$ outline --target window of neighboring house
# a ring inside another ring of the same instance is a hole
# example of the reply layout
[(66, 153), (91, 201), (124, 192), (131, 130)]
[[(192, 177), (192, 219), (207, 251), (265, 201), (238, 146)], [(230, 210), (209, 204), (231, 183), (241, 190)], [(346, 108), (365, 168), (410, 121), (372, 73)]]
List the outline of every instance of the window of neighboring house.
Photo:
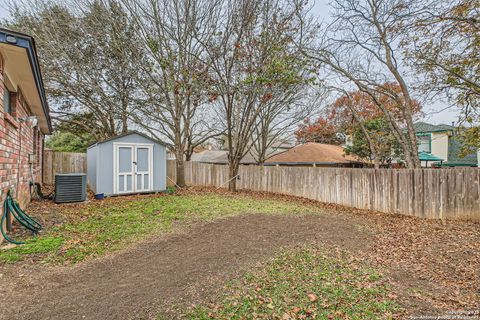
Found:
[(421, 135), (417, 136), (418, 150), (420, 152), (426, 152), (431, 153), (431, 138), (430, 134), (426, 134), (428, 135)]
[(11, 93), (5, 85), (4, 87), (4, 91), (3, 104), (3, 108), (5, 113), (12, 114), (11, 99)]

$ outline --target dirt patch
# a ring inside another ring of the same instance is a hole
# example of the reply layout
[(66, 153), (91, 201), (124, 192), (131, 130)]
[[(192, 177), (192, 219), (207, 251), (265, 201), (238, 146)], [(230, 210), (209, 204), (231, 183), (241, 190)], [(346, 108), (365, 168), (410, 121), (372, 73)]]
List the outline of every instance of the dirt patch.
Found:
[(0, 304), (12, 306), (0, 315), (0, 319), (108, 319), (153, 318), (164, 301), (189, 302), (197, 301), (217, 290), (219, 284), (279, 248), (312, 241), (338, 246), (346, 250), (363, 250), (371, 245), (369, 232), (359, 230), (352, 221), (340, 216), (295, 216), (247, 215), (218, 220), (211, 223), (198, 225), (182, 233), (163, 237), (143, 244), (122, 253), (73, 267), (44, 270), (22, 276), (26, 280), (11, 282), (9, 292), (3, 291), (0, 296)]

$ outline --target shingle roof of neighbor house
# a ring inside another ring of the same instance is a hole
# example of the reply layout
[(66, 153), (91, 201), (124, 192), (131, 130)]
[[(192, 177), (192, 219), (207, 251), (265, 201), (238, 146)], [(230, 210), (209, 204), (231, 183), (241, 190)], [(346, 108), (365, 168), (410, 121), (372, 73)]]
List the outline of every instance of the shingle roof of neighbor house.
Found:
[(439, 132), (453, 130), (454, 128), (453, 126), (444, 124), (436, 125), (431, 124), (423, 122), (417, 122), (413, 125), (416, 133), (417, 133)]
[(464, 157), (460, 157), (461, 150), (461, 142), (456, 139), (455, 137), (451, 137), (449, 141), (448, 154), (448, 161), (444, 162), (445, 165), (473, 165), (473, 166), (478, 164), (478, 156), (475, 152), (468, 154)]
[(334, 145), (317, 143), (306, 143), (294, 147), (289, 150), (273, 156), (266, 160), (265, 163), (275, 164), (278, 163), (312, 164), (327, 164), (360, 162), (359, 160), (352, 156), (344, 154), (344, 147)]
[[(204, 163), (221, 164), (228, 164), (228, 151), (224, 150), (206, 150), (201, 152), (192, 154), (191, 161)], [(241, 160), (241, 164), (256, 164), (256, 162), (252, 155), (249, 153)]]

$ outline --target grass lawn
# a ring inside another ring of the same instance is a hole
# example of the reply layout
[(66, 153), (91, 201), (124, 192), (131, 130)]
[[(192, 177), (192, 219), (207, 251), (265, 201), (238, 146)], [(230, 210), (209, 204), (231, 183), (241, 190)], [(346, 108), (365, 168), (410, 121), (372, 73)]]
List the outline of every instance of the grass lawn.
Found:
[(229, 284), (217, 303), (193, 308), (188, 317), (192, 319), (351, 319), (389, 319), (397, 309), (396, 305), (389, 297), (388, 287), (384, 284), (381, 277), (373, 271), (359, 267), (351, 262), (347, 263), (344, 258), (336, 259), (327, 257), (317, 250), (313, 249), (302, 249), (285, 251), (252, 272), (248, 273), (245, 278), (240, 281)]
[[(133, 293), (124, 300), (117, 300), (119, 277), (110, 277), (112, 268), (101, 263), (86, 264), (83, 268), (60, 268), (60, 274), (73, 283), (81, 283), (111, 299), (112, 305), (117, 303), (113, 316), (120, 317), (142, 305), (150, 317), (159, 313), (169, 319), (177, 315), (193, 319), (375, 319), (405, 318), (409, 315), (440, 315), (449, 310), (471, 310), (479, 301), (477, 287), (480, 237), (478, 222), (442, 221), (426, 220), (334, 207), (296, 198), (249, 192), (232, 193), (210, 189), (193, 189), (172, 195), (151, 195), (119, 197), (79, 204), (57, 205), (51, 202), (33, 202), (26, 211), (41, 221), (46, 230), (34, 239), (17, 227), (12, 235), (14, 239), (27, 238), (27, 245), (11, 247), (4, 243), (0, 244), (0, 272), (5, 275), (2, 290), (12, 293), (2, 295), (20, 303), (18, 308), (48, 314), (52, 311), (41, 309), (53, 295), (61, 304), (77, 305), (92, 318), (104, 302), (58, 282), (61, 277), (54, 276), (55, 282), (28, 283), (29, 290), (17, 290), (17, 271), (24, 268), (48, 279), (56, 268), (38, 268), (37, 264), (71, 264), (122, 249), (149, 238), (144, 244), (156, 249), (162, 234), (177, 232), (196, 223), (238, 215), (212, 224), (197, 224), (186, 238), (173, 237), (172, 246), (165, 246), (160, 256), (143, 249), (113, 256), (111, 261), (119, 267), (123, 290)], [(159, 291), (165, 304), (155, 309)], [(151, 263), (156, 264), (158, 275), (152, 276)], [(138, 261), (139, 274), (129, 272)], [(298, 216), (264, 216), (269, 214), (294, 214)], [(169, 278), (172, 266), (176, 268), (176, 277)], [(257, 265), (245, 275), (243, 267)], [(365, 265), (380, 271), (385, 278)], [(64, 309), (54, 310), (61, 315)], [(243, 277), (231, 280), (234, 275)], [(261, 215), (243, 216), (250, 213)]]
[(48, 203), (50, 210), (54, 211), (56, 216), (66, 217), (66, 222), (47, 228), (45, 232), (37, 237), (28, 239), (26, 244), (8, 249), (0, 249), (0, 262), (12, 263), (26, 259), (30, 259), (46, 263), (55, 263), (78, 262), (92, 256), (98, 256), (113, 251), (121, 249), (132, 243), (155, 233), (170, 231), (176, 223), (183, 222), (205, 221), (221, 217), (250, 213), (277, 214), (313, 213), (321, 210), (316, 206), (276, 199), (253, 199), (247, 195), (223, 195), (212, 193), (190, 194), (126, 197), (111, 198), (101, 202), (95, 201), (83, 204), (62, 206)]

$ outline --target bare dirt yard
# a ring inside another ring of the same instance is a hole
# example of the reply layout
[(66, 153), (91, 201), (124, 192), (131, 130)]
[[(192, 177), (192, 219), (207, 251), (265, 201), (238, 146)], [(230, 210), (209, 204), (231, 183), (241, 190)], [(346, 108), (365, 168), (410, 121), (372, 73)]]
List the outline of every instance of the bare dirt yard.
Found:
[[(348, 318), (404, 318), (409, 316), (447, 315), (452, 311), (479, 311), (480, 223), (424, 220), (339, 207), (291, 197), (245, 192), (234, 194), (202, 189), (196, 189), (171, 196), (144, 196), (117, 198), (82, 206), (59, 206), (48, 203), (33, 203), (29, 211), (43, 218), (50, 231), (22, 249), (4, 247), (0, 251), (0, 304), (3, 308), (0, 319), (118, 319), (229, 318), (234, 317), (294, 319), (313, 318), (343, 319)], [(363, 300), (368, 301), (358, 309)]]

